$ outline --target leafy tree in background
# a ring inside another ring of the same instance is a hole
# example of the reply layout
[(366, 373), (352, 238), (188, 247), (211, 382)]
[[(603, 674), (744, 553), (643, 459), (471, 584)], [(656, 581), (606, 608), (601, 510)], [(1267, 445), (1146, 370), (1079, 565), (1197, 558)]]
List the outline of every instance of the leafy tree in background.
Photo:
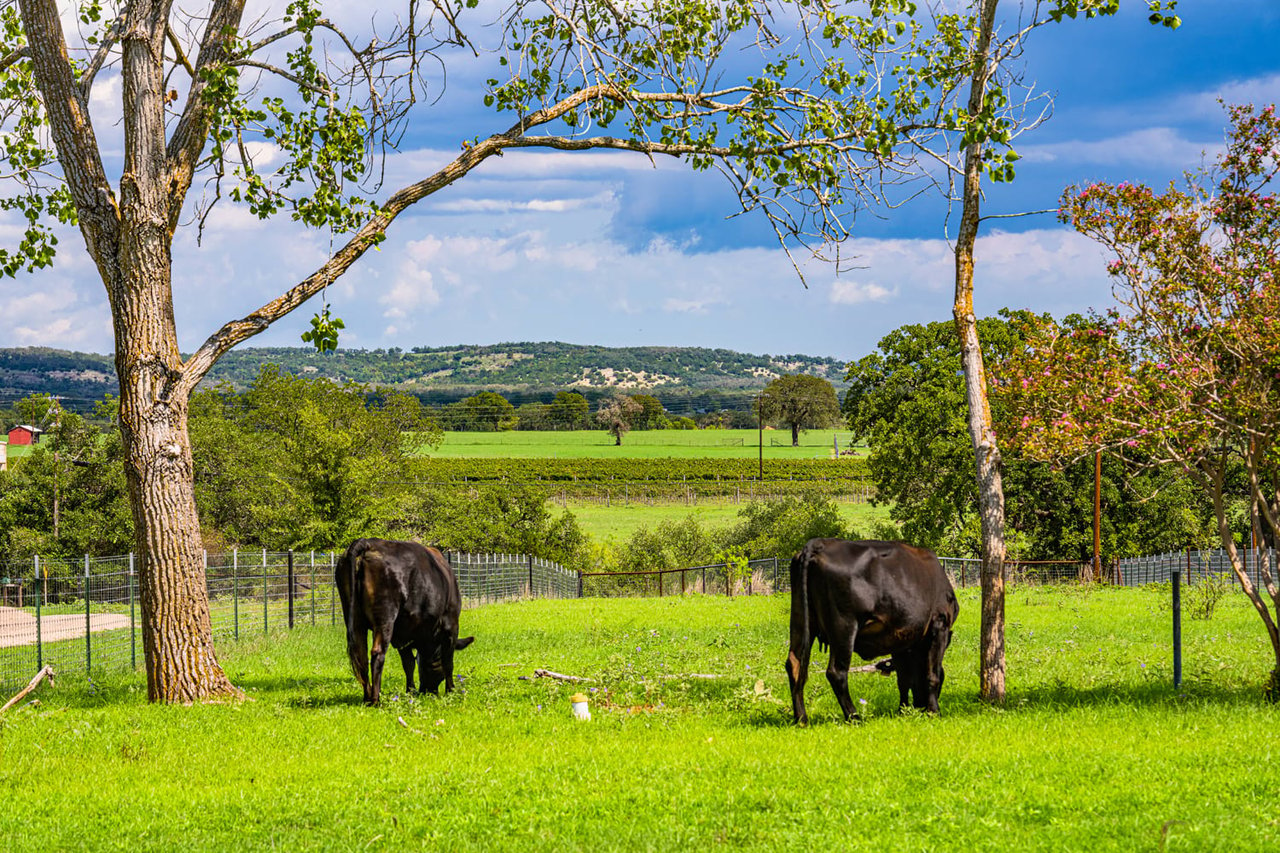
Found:
[(586, 424), (590, 410), (588, 402), (582, 394), (575, 392), (559, 391), (548, 405), (548, 418), (557, 428), (569, 430), (582, 428)]
[(794, 374), (776, 378), (762, 391), (759, 403), (761, 416), (764, 420), (782, 423), (791, 429), (792, 446), (799, 446), (799, 433), (801, 429), (826, 428), (838, 423), (841, 414), (839, 401), (832, 384), (823, 378), (802, 374)]
[(639, 411), (631, 417), (630, 424), (633, 429), (642, 430), (659, 430), (668, 428), (670, 424), (663, 406), (657, 398), (651, 395), (641, 394), (630, 395), (630, 399), (640, 407)]
[[(868, 466), (877, 491), (875, 503), (886, 505), (903, 538), (953, 556), (977, 556), (981, 549), (977, 487), (972, 471), (972, 452), (964, 411), (964, 383), (954, 322), (902, 326), (880, 340), (878, 351), (850, 365), (843, 407), (852, 432), (869, 444)], [(1058, 467), (1026, 458), (1014, 449), (1003, 458), (1010, 554), (1017, 559), (1089, 559), (1092, 553), (1093, 460)], [(1109, 557), (1131, 556), (1203, 543), (1207, 516), (1186, 478), (1161, 468), (1137, 477), (1110, 458), (1103, 467), (1103, 554)], [(1038, 319), (1025, 312), (1003, 312), (1001, 317), (978, 320), (979, 338), (995, 372), (1020, 351), (1029, 325)], [(1007, 435), (1009, 416), (997, 386), (993, 399), (993, 418)]]
[(465, 491), (447, 487), (415, 490), (405, 508), (400, 521), (407, 536), (452, 550), (528, 554), (552, 560), (576, 571), (587, 567), (587, 538), (571, 512), (553, 513), (542, 490), (517, 484), (504, 483)]
[[(0, 551), (10, 560), (28, 560), (33, 556), (72, 558), (85, 554), (121, 554), (131, 550), (133, 533), (127, 498), (120, 438), (115, 431), (104, 434), (80, 415), (51, 408), (47, 399), (20, 401), (18, 408), (31, 414), (34, 406), (53, 416), (51, 426), (28, 457), (12, 460), (9, 472), (0, 474)], [(101, 402), (95, 415), (108, 421), (114, 416), (114, 399)]]
[(457, 404), (457, 411), (461, 413), (461, 424), (453, 424), (454, 429), (489, 432), (513, 430), (517, 423), (514, 405), (497, 393), (484, 391), (464, 399)]
[(385, 396), (378, 407), (371, 406), (364, 386), (290, 376), (268, 365), (249, 390), (240, 395), (201, 390), (193, 399), (192, 432), (197, 474), (197, 496), (206, 526), (239, 544), (278, 548), (327, 548), (362, 535), (389, 534), (410, 490), (403, 474), (413, 443), (438, 446), (443, 435), (414, 396), (394, 394)]
[(1102, 244), (1115, 256), (1108, 266), (1119, 308), (1094, 318), (1090, 326), (1062, 328), (1046, 322), (1018, 366), (1008, 389), (1021, 415), (1019, 437), (1028, 452), (1052, 458), (1073, 458), (1102, 448), (1139, 462), (1175, 464), (1198, 482), (1212, 503), (1220, 539), (1237, 579), (1264, 624), (1275, 660), (1265, 694), (1280, 702), (1280, 588), (1274, 567), (1263, 561), (1259, 587), (1247, 571), (1231, 526), (1232, 472), (1241, 469), (1253, 528), (1262, 540), (1280, 538), (1280, 271), (1280, 199), (1275, 183), (1280, 172), (1280, 119), (1273, 107), (1233, 107), (1226, 147), (1211, 169), (1187, 176), (1187, 189), (1161, 192), (1129, 183), (1071, 188), (1061, 198), (1061, 217)]
[(641, 406), (630, 397), (623, 395), (619, 395), (604, 401), (598, 410), (595, 417), (597, 422), (607, 431), (615, 437), (615, 446), (621, 446), (623, 437), (631, 430), (631, 419), (641, 412)]

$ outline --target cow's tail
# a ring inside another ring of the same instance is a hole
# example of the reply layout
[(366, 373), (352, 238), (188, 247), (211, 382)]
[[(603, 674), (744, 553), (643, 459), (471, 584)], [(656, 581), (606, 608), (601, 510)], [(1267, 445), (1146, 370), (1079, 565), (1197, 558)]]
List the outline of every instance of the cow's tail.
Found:
[(812, 641), (808, 595), (808, 567), (809, 549), (807, 545), (793, 557), (790, 566), (790, 574), (792, 594), (791, 599), (790, 630), (790, 648), (792, 653), (798, 655), (808, 650)]
[[(357, 615), (361, 608), (359, 596), (363, 586), (362, 577), (364, 572), (363, 557), (369, 546), (367, 540), (359, 539), (351, 545), (341, 559), (347, 563), (348, 569), (344, 580), (351, 585), (344, 591), (347, 592), (344, 610), (344, 618), (347, 637), (349, 645), (356, 632), (355, 626)], [(350, 664), (358, 679), (363, 683), (369, 675), (360, 673), (353, 655), (349, 654)]]

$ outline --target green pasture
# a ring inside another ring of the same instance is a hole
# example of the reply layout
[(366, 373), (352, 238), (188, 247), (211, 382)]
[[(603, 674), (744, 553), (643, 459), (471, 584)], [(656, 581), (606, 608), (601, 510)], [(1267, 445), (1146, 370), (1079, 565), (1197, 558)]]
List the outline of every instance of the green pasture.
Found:
[[(841, 723), (817, 653), (809, 685), (810, 728), (792, 727), (785, 679), (786, 597), (536, 601), (482, 607), (463, 613), (463, 632), (478, 639), (457, 658), (463, 689), (447, 698), (405, 697), (398, 662), (388, 663), (383, 706), (361, 707), (339, 628), (309, 626), (221, 644), (222, 660), (247, 700), (194, 707), (150, 707), (141, 675), (61, 678), (0, 719), (0, 846), (9, 851), (73, 849), (665, 850), (709, 848), (923, 850), (1267, 850), (1280, 846), (1280, 789), (1275, 774), (1279, 710), (1259, 698), (1269, 655), (1261, 627), (1243, 596), (1228, 597), (1211, 620), (1184, 620), (1186, 682), (1172, 689), (1167, 594), (1153, 590), (1013, 587), (1008, 605), (1009, 702), (995, 709), (976, 700), (977, 599), (965, 589), (938, 718), (898, 713), (894, 681), (874, 675), (851, 675), (853, 697), (866, 712), (863, 724)], [(539, 667), (594, 679), (579, 686), (528, 677)], [(580, 689), (588, 693), (593, 720), (574, 721), (568, 699)]]
[(7, 449), (7, 455), (9, 459), (23, 458), (30, 455), (34, 448), (32, 445), (20, 445), (8, 444)]
[[(437, 449), (423, 448), (423, 452), (433, 456), (543, 458), (758, 458), (760, 451), (758, 430), (661, 430), (633, 431), (626, 434), (621, 447), (615, 446), (614, 437), (602, 430), (568, 431), (445, 432), (443, 444)], [(766, 459), (797, 458), (831, 458), (834, 434), (841, 437), (841, 451), (845, 450), (844, 441), (848, 433), (829, 430), (811, 430), (800, 433), (800, 447), (790, 447), (790, 431), (766, 429), (763, 434), (763, 451)]]
[[(679, 522), (690, 516), (708, 529), (730, 526), (739, 520), (739, 513), (744, 504), (728, 500), (702, 497), (692, 504), (673, 502), (647, 504), (638, 502), (612, 502), (607, 505), (599, 501), (565, 501), (564, 511), (571, 512), (582, 529), (598, 542), (627, 540), (640, 527), (653, 528), (664, 521)], [(888, 521), (888, 507), (873, 507), (870, 503), (836, 499), (834, 501), (845, 524), (851, 524), (860, 536), (869, 536), (873, 525), (878, 521)]]

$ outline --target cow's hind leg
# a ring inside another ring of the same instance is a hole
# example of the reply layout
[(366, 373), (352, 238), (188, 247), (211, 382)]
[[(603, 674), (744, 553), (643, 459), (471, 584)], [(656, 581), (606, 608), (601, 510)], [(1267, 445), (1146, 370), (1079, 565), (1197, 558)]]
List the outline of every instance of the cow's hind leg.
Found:
[(377, 704), (380, 700), (381, 684), (384, 664), (387, 651), (391, 644), (391, 627), (389, 623), (384, 630), (375, 629), (370, 662), (370, 682), (369, 689), (366, 694), (366, 704)]
[(853, 704), (848, 689), (848, 673), (852, 658), (854, 638), (851, 633), (849, 636), (833, 639), (830, 645), (830, 656), (826, 674), (846, 721), (861, 719)]
[(808, 675), (812, 648), (812, 637), (806, 643), (793, 636), (785, 666), (790, 686), (795, 722), (800, 725), (807, 725), (807, 713), (804, 702), (804, 690)]
[(907, 650), (893, 654), (891, 658), (898, 685), (900, 701), (899, 710), (907, 707), (910, 703), (910, 693), (914, 683), (916, 662), (918, 655), (914, 654), (914, 650)]
[(406, 678), (406, 694), (412, 694), (415, 690), (415, 682), (414, 671), (417, 664), (417, 659), (415, 655), (415, 650), (413, 645), (408, 645), (398, 650)]
[(950, 643), (951, 635), (950, 625), (944, 616), (938, 614), (934, 619), (927, 649), (920, 657), (924, 659), (924, 664), (920, 667), (921, 675), (918, 691), (922, 688), (925, 694), (925, 702), (921, 705), (919, 691), (916, 697), (918, 707), (922, 707), (930, 713), (939, 714), (939, 696), (945, 677), (943, 666), (944, 654)]

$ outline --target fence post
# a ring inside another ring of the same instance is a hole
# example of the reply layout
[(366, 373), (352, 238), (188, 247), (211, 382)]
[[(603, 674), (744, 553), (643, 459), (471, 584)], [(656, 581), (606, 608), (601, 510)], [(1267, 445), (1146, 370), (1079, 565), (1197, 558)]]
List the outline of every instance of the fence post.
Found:
[(777, 555), (773, 556), (773, 589), (775, 593), (778, 589), (779, 579), (779, 563)]
[(294, 553), (293, 549), (289, 549), (287, 553), (287, 584), (288, 606), (288, 626), (291, 631), (294, 627), (295, 616), (294, 607), (294, 585), (295, 581), (294, 566)]
[(1179, 689), (1182, 680), (1180, 596), (1180, 571), (1176, 568), (1171, 571), (1172, 590), (1173, 638), (1174, 688)]
[(233, 548), (233, 608), (234, 630), (234, 637), (238, 642), (239, 634), (238, 628), (239, 624), (238, 614), (239, 610), (238, 605), (239, 601), (238, 592), (238, 549)]
[(267, 553), (265, 547), (262, 551), (262, 589), (263, 605), (264, 627), (264, 635), (268, 633), (269, 618), (268, 615), (268, 580)]
[[(337, 591), (336, 586), (330, 591), (331, 617), (331, 626), (336, 625), (336, 607)], [(331, 550), (329, 553), (329, 568), (331, 577), (335, 575), (335, 561), (334, 554)]]
[(130, 610), (131, 644), (131, 668), (136, 671), (136, 634), (135, 601), (134, 589), (135, 575), (134, 553), (130, 551), (129, 560), (128, 587)]
[(528, 595), (531, 599), (534, 598), (534, 559), (533, 555), (527, 555), (528, 571)]
[(32, 557), (34, 561), (36, 608), (37, 669), (43, 669), (42, 626), (42, 593), (41, 576), (39, 556)]
[(583, 574), (580, 570), (577, 577), (577, 598), (583, 598), (584, 591)]
[(84, 562), (83, 589), (85, 604), (86, 650), (86, 674), (91, 673), (91, 619), (90, 600), (89, 579), (90, 567), (89, 556), (85, 553)]
[(314, 550), (310, 550), (310, 562), (311, 602), (311, 624), (315, 626), (316, 594), (315, 554)]

